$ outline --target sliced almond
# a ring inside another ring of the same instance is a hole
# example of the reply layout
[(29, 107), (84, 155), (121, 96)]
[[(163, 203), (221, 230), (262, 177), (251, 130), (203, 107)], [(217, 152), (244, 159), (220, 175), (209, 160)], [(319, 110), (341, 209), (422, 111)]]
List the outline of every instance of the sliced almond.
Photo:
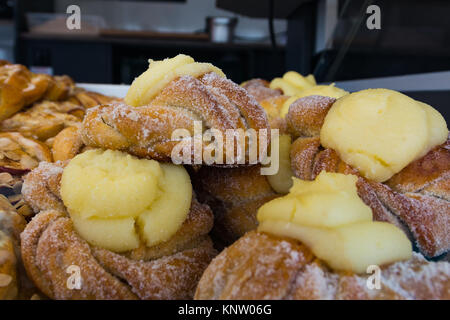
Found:
[(20, 163), (23, 168), (30, 169), (34, 168), (38, 166), (38, 161), (37, 161), (29, 156), (25, 154), (24, 154), (20, 160)]
[(25, 205), (21, 206), (21, 207), (17, 209), (17, 212), (21, 215), (25, 217), (28, 216), (32, 215), (34, 213), (32, 209), (28, 205)]
[(13, 180), (13, 178), (11, 174), (6, 172), (1, 172), (0, 175), (0, 185), (5, 185), (9, 183)]
[(4, 155), (8, 158), (12, 160), (17, 161), (21, 160), (23, 155), (23, 152), (16, 150), (12, 151), (8, 151), (4, 152)]
[(0, 287), (5, 287), (9, 285), (12, 281), (13, 280), (12, 276), (11, 276), (7, 274), (0, 274)]
[(14, 144), (13, 143), (10, 139), (2, 137), (0, 139), (0, 149), (5, 150), (7, 150), (12, 147), (14, 148)]

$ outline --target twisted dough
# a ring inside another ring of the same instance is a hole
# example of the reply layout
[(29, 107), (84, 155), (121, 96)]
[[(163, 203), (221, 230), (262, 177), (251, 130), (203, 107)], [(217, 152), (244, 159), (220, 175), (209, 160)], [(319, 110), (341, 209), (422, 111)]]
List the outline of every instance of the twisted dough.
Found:
[[(199, 203), (193, 198), (188, 216), (181, 227), (173, 237), (164, 243), (151, 247), (143, 246), (123, 254), (117, 254), (99, 247), (91, 246), (77, 234), (62, 202), (59, 195), (60, 181), (65, 164), (61, 162), (53, 164), (43, 162), (36, 169), (26, 176), (22, 192), (25, 199), (37, 214), (22, 233), (22, 253), (25, 267), (30, 277), (49, 298), (60, 299), (185, 299), (192, 298), (197, 282), (205, 268), (216, 253), (208, 236), (213, 224), (213, 217), (209, 207)], [(83, 282), (80, 290), (71, 290), (67, 288), (66, 283), (68, 277), (67, 268), (72, 265), (80, 266)]]
[(253, 231), (248, 233), (217, 256), (213, 260), (204, 273), (196, 290), (195, 299), (282, 299), (291, 300), (334, 299), (339, 300), (416, 299), (450, 299), (450, 264), (446, 262), (428, 262), (419, 253), (414, 253), (411, 260), (381, 267), (381, 289), (368, 289), (367, 280), (370, 275), (359, 275), (348, 272), (332, 272), (321, 261), (314, 257), (310, 250), (304, 245), (294, 239), (278, 237)]
[[(81, 106), (85, 109), (91, 108), (101, 104), (105, 104), (109, 103), (113, 101), (120, 101), (121, 99), (111, 96), (106, 96), (102, 94), (95, 92), (85, 90), (81, 88), (75, 87), (67, 100), (67, 101), (77, 105)], [(81, 116), (81, 120), (84, 116), (84, 112)]]
[[(147, 106), (135, 107), (128, 106), (122, 103), (114, 103), (90, 109), (84, 119), (81, 133), (83, 141), (87, 146), (121, 150), (138, 156), (165, 161), (171, 160), (171, 151), (181, 140), (171, 138), (174, 129), (187, 129), (192, 135), (195, 121), (201, 121), (203, 129), (215, 128), (225, 136), (226, 129), (255, 129), (258, 133), (260, 129), (269, 129), (268, 121), (264, 111), (250, 95), (242, 88), (232, 82), (213, 73), (208, 73), (197, 79), (191, 76), (182, 76), (170, 82)], [(258, 147), (266, 149), (267, 145), (262, 145)], [(191, 147), (190, 140), (186, 141)]]
[(281, 96), (270, 97), (260, 102), (261, 105), (266, 112), (269, 120), (270, 127), (273, 129), (279, 129), (280, 134), (287, 134), (287, 124), (285, 118), (281, 116), (280, 112), (284, 104), (288, 100), (289, 96), (279, 95)]
[(208, 204), (214, 212), (215, 218), (213, 233), (216, 238), (224, 245), (229, 245), (249, 231), (256, 229), (258, 222), (256, 218), (257, 211), (261, 205), (279, 196), (271, 187), (266, 176), (260, 174), (261, 167), (258, 165), (235, 168), (221, 168), (204, 166), (195, 174), (196, 190), (201, 201)]
[(268, 81), (261, 79), (253, 79), (242, 83), (241, 86), (247, 90), (249, 94), (255, 98), (259, 103), (269, 98), (274, 98), (282, 95), (282, 91), (279, 89), (271, 89)]
[(36, 74), (31, 73), (25, 66), (16, 64), (10, 64), (6, 62), (0, 66), (0, 120), (4, 120), (24, 107), (42, 98), (45, 94), (49, 86), (50, 81), (50, 77), (46, 75)]
[(62, 101), (68, 99), (72, 94), (75, 89), (75, 83), (67, 74), (62, 76), (57, 76), (49, 77), (49, 84), (46, 92), (43, 98), (44, 100), (55, 101)]
[(52, 146), (52, 152), (54, 162), (63, 161), (71, 159), (80, 153), (86, 150), (82, 141), (79, 127), (75, 126), (71, 126), (64, 129), (57, 134), (54, 138)]
[[(450, 236), (448, 232), (450, 224), (450, 145), (448, 140), (444, 144), (435, 148), (422, 158), (415, 161), (384, 183), (379, 183), (365, 179), (360, 176), (357, 184), (359, 196), (367, 205), (371, 207), (376, 220), (390, 222), (402, 229), (418, 247), (425, 256), (436, 257), (450, 250)], [(292, 168), (296, 177), (306, 180), (313, 180), (322, 170), (359, 175), (357, 171), (342, 161), (334, 150), (322, 148), (318, 134), (326, 114), (335, 99), (315, 96), (300, 99), (293, 103), (290, 108), (287, 117), (288, 126), (294, 136), (300, 136), (293, 144), (291, 150), (291, 158)]]
[(280, 116), (280, 112), (282, 108), (284, 103), (289, 97), (282, 94), (280, 89), (272, 89), (268, 86), (271, 84), (267, 81), (262, 79), (253, 79), (243, 83), (241, 86), (247, 90), (249, 94), (255, 98), (258, 103), (262, 106), (266, 113), (268, 118), (271, 129), (279, 129), (281, 133), (286, 133), (286, 123), (285, 119)]

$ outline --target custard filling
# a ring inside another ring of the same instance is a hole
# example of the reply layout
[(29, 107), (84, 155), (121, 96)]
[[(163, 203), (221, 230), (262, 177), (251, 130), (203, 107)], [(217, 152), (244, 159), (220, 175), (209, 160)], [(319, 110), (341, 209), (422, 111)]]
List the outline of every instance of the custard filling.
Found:
[(386, 89), (368, 89), (346, 95), (335, 102), (326, 116), (320, 134), (320, 141), (324, 147), (336, 150), (343, 161), (357, 169), (364, 177), (379, 182), (384, 182), (400, 171), (410, 163), (428, 153), (432, 148), (445, 142), (448, 136), (448, 130), (445, 120), (439, 112), (427, 104), (417, 101), (405, 95), (395, 91)]
[(394, 225), (384, 222), (373, 221), (371, 209), (358, 197), (356, 185), (357, 177), (353, 175), (347, 175), (322, 171), (314, 181), (305, 181), (294, 178), (294, 183), (288, 195), (273, 200), (263, 205), (258, 211), (257, 218), (260, 224), (257, 230), (281, 236), (292, 237), (307, 245), (315, 255), (326, 263), (332, 269), (342, 271), (351, 271), (357, 273), (364, 273), (370, 265), (383, 265), (399, 261), (411, 259), (412, 253), (412, 245), (404, 233)]
[(209, 63), (203, 63), (195, 62), (193, 58), (183, 54), (179, 54), (173, 58), (169, 58), (158, 61), (149, 60), (149, 67), (147, 70), (134, 80), (129, 89), (125, 98), (125, 102), (129, 105), (137, 107), (145, 105), (151, 102), (161, 91), (165, 87), (172, 81), (181, 76), (191, 76), (195, 78), (207, 73), (213, 72), (222, 77), (226, 77), (220, 69)]
[(275, 78), (271, 81), (270, 86), (271, 89), (281, 89), (284, 95), (293, 96), (308, 88), (312, 87), (316, 85), (316, 81), (313, 75), (311, 74), (305, 77), (298, 73), (294, 71), (289, 71), (284, 74), (282, 78)]
[(290, 152), (292, 140), (290, 135), (283, 134), (279, 136), (279, 168), (277, 173), (273, 175), (268, 175), (267, 179), (270, 185), (277, 193), (284, 194), (288, 193), (293, 184), (292, 178), (294, 175), (291, 166)]
[(163, 164), (153, 160), (140, 159), (119, 151), (107, 150), (90, 150), (78, 155), (72, 159), (64, 170), (61, 181), (61, 197), (69, 213), (77, 232), (87, 241), (91, 244), (117, 252), (127, 251), (137, 248), (143, 242), (149, 247), (168, 240), (176, 233), (186, 219), (190, 208), (192, 195), (192, 187), (189, 175), (183, 167), (170, 164)]

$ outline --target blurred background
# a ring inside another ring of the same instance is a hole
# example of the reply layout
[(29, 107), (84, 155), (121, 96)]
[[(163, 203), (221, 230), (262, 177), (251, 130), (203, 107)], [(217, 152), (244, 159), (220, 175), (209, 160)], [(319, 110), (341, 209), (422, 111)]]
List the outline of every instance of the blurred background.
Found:
[[(402, 91), (408, 91), (410, 95), (430, 103), (438, 104), (448, 112), (446, 101), (450, 100), (450, 0), (419, 0), (377, 1), (349, 0), (157, 0), (0, 0), (0, 58), (27, 65), (34, 71), (69, 75), (79, 82), (119, 84), (128, 84), (148, 67), (147, 58), (158, 59), (182, 53), (189, 54), (199, 61), (208, 61), (222, 68), (229, 78), (238, 83), (256, 77), (270, 80), (288, 70), (295, 70), (305, 75), (313, 72), (318, 82), (334, 82), (349, 90), (356, 90), (363, 86), (368, 87), (383, 86)], [(69, 5), (78, 5), (81, 10), (81, 30), (69, 30), (66, 25)], [(380, 7), (381, 29), (368, 29), (367, 21), (371, 14), (366, 11), (371, 4)]]

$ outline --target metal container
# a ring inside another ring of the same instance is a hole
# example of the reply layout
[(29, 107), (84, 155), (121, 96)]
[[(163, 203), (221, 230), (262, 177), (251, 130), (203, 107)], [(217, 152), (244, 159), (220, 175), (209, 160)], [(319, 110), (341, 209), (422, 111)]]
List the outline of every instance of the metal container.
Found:
[(233, 17), (207, 17), (207, 30), (210, 35), (210, 40), (213, 42), (224, 43), (228, 42), (232, 42), (234, 35), (234, 30), (237, 24), (238, 19)]

